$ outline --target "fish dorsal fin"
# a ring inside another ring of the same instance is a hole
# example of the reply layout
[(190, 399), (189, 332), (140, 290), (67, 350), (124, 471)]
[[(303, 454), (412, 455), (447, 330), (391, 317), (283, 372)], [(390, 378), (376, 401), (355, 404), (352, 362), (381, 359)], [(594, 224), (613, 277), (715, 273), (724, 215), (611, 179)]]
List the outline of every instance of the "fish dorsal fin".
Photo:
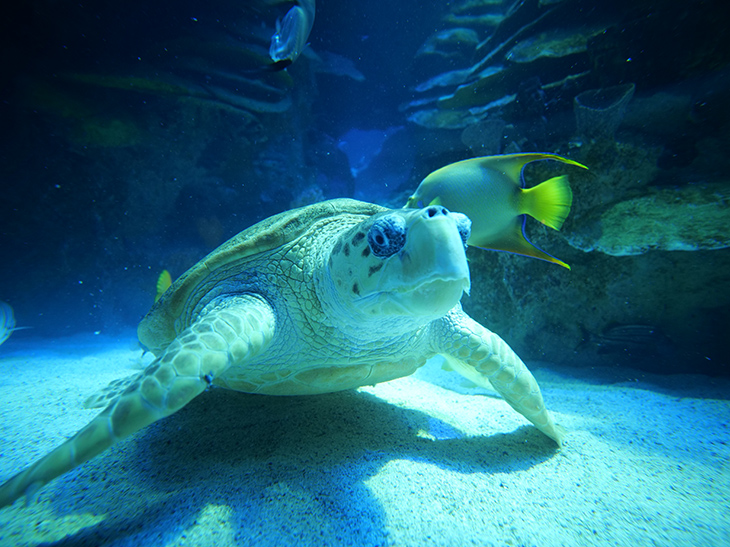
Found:
[(526, 153), (522, 154), (514, 154), (494, 156), (488, 156), (466, 161), (477, 161), (484, 167), (498, 170), (503, 172), (518, 185), (523, 186), (522, 175), (523, 167), (527, 164), (535, 161), (544, 160), (553, 160), (587, 169), (587, 167), (575, 161), (553, 154), (531, 153)]
[(472, 246), (499, 251), (503, 251), (544, 260), (564, 267), (570, 270), (570, 266), (566, 263), (546, 253), (534, 245), (525, 237), (523, 229), (524, 219), (524, 215), (516, 218), (512, 226), (497, 236), (491, 239), (488, 246), (481, 246), (478, 241), (468, 243)]

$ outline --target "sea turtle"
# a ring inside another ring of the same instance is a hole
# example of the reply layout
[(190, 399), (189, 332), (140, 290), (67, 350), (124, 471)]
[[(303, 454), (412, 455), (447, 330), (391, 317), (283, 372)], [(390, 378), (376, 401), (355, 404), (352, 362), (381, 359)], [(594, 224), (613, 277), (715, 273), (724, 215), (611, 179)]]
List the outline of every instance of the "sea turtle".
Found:
[(471, 284), (465, 249), (472, 221), (437, 204), (421, 209), (392, 209), (348, 199), (336, 199), (281, 213), (242, 231), (187, 271), (163, 295), (137, 327), (139, 340), (157, 358), (139, 374), (113, 384), (86, 402), (89, 407), (107, 407), (72, 438), (0, 486), (0, 508), (26, 494), (30, 500), (42, 485), (93, 457), (117, 441), (175, 412), (212, 385), (250, 393), (281, 395), (317, 394), (360, 387), (409, 375), (438, 353), (457, 371), (478, 384), (493, 386), (513, 408), (560, 445), (563, 432), (547, 411), (535, 379), (512, 349), (499, 337), (463, 313), (459, 300)]

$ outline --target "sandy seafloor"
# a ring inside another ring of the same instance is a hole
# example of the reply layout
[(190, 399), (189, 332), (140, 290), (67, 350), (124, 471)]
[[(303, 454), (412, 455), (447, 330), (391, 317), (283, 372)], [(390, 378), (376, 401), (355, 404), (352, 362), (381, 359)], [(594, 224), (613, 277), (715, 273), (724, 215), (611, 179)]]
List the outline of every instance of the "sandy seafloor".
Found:
[[(562, 451), (498, 398), (484, 390), (467, 387), (456, 374), (442, 371), (436, 362), (414, 376), (354, 391), (321, 396), (281, 398), (248, 395), (217, 389), (206, 392), (176, 414), (120, 442), (100, 456), (47, 485), (34, 505), (15, 504), (0, 511), (0, 546), (63, 545), (225, 546), (232, 545), (403, 545), (588, 546), (593, 545), (730, 546), (730, 380), (687, 375), (661, 377), (627, 369), (561, 368), (539, 363), (531, 367), (557, 420), (570, 431)], [(114, 340), (92, 335), (57, 341), (36, 341), (17, 333), (0, 348), (0, 481), (8, 478), (76, 432), (98, 412), (82, 408), (84, 399), (111, 381), (139, 370), (141, 351), (132, 349), (133, 334)]]

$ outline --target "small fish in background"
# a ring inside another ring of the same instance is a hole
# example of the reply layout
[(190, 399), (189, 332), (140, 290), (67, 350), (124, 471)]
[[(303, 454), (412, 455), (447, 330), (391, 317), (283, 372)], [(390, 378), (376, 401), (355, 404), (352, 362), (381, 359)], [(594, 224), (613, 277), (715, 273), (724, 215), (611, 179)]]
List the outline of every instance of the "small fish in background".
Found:
[(158, 277), (156, 285), (156, 290), (155, 303), (159, 300), (164, 292), (172, 285), (172, 281), (171, 276), (168, 270), (164, 269)]
[(576, 349), (587, 345), (596, 348), (598, 354), (604, 354), (621, 353), (631, 355), (649, 355), (661, 353), (662, 349), (671, 346), (671, 341), (657, 326), (642, 324), (614, 324), (607, 327), (599, 334), (592, 333), (583, 327), (583, 341)]
[(16, 321), (12, 307), (7, 303), (0, 301), (0, 345), (2, 345), (10, 336), (14, 331), (26, 329), (32, 327), (16, 327)]
[(282, 21), (277, 19), (275, 33), (272, 37), (268, 54), (273, 62), (267, 69), (273, 71), (283, 70), (294, 62), (300, 55), (306, 46), (315, 18), (315, 0), (297, 0), (294, 6), (289, 9)]
[(453, 163), (431, 173), (421, 182), (415, 192), (407, 201), (406, 208), (419, 208), (431, 205), (441, 205), (452, 211), (464, 213), (472, 220), (472, 233), (467, 243), (472, 246), (493, 250), (504, 251), (545, 260), (570, 269), (569, 265), (534, 246), (527, 238), (524, 230), (527, 214), (557, 231), (561, 228), (570, 211), (572, 203), (572, 193), (566, 176), (554, 177), (531, 188), (525, 188), (523, 173), (525, 164), (540, 160), (553, 160), (587, 169), (585, 165), (557, 155), (531, 153), (480, 157)]

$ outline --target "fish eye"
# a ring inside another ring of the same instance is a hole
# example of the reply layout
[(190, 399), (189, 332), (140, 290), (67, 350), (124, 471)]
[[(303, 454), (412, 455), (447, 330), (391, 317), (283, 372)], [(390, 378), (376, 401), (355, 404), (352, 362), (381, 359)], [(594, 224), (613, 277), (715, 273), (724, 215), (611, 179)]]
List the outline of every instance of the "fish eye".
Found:
[(405, 244), (406, 236), (406, 224), (404, 219), (400, 215), (392, 214), (378, 219), (368, 231), (368, 243), (373, 255), (382, 258), (386, 258), (393, 255), (402, 249)]

